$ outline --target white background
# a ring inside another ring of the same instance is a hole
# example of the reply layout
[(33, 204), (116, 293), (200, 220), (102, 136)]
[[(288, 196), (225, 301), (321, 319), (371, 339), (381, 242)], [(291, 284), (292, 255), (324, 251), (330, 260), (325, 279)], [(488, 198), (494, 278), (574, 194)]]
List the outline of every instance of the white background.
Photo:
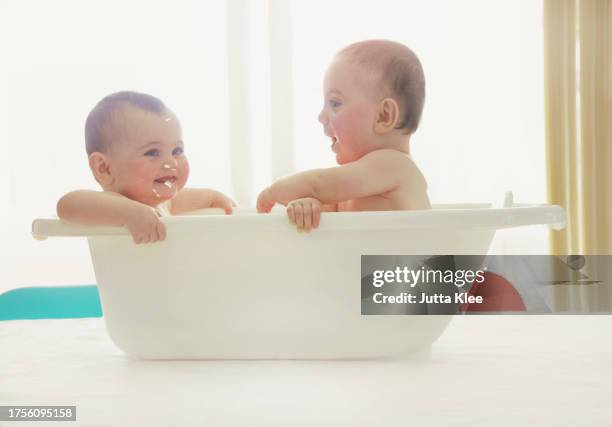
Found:
[[(2, 163), (0, 167), (0, 291), (21, 286), (95, 283), (85, 240), (54, 239), (43, 242), (34, 241), (29, 234), (32, 219), (54, 215), (56, 200), (65, 192), (79, 188), (97, 188), (87, 167), (83, 136), (84, 118), (102, 96), (123, 89), (145, 91), (160, 97), (182, 120), (186, 150), (192, 166), (191, 187), (212, 187), (233, 195), (230, 171), (228, 93), (226, 30), (226, 3), (220, 0), (160, 2), (0, 0), (0, 146)], [(348, 43), (369, 38), (390, 38), (409, 45), (420, 56), (427, 78), (427, 98), (421, 127), (413, 138), (411, 150), (429, 183), (432, 202), (500, 202), (506, 190), (513, 190), (518, 201), (545, 203), (542, 22), (541, 2), (534, 0), (403, 1), (379, 0), (292, 1), (290, 7), (292, 77), (293, 139), (286, 143), (295, 150), (295, 170), (333, 165), (334, 159), (316, 117), (322, 104), (322, 78), (333, 53)], [(268, 1), (248, 1), (248, 89), (243, 98), (249, 106), (249, 139), (252, 161), (251, 200), (272, 178), (269, 147), (270, 129), (276, 124), (271, 116), (269, 90)], [(501, 236), (495, 244), (498, 251), (546, 250), (546, 232), (529, 230)]]

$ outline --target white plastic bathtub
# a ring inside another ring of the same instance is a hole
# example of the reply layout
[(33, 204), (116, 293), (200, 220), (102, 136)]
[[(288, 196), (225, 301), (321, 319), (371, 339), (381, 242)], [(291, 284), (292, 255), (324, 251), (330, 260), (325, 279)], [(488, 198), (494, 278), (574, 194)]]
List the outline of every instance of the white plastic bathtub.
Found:
[(496, 229), (541, 224), (559, 228), (565, 225), (565, 213), (559, 206), (529, 206), (492, 209), (484, 205), (444, 205), (430, 211), (335, 213), (323, 213), (320, 228), (309, 234), (300, 234), (290, 226), (282, 209), (265, 216), (242, 210), (228, 217), (214, 210), (198, 215), (163, 218), (167, 228), (167, 239), (160, 244), (135, 245), (125, 229), (104, 227), (88, 228), (68, 226), (56, 218), (33, 221), (34, 237), (65, 236), (83, 236), (88, 238), (108, 333), (117, 346), (130, 356), (151, 359), (368, 358), (428, 350), (430, 345), (446, 328), (450, 316), (361, 316), (360, 255), (385, 255), (486, 254)]

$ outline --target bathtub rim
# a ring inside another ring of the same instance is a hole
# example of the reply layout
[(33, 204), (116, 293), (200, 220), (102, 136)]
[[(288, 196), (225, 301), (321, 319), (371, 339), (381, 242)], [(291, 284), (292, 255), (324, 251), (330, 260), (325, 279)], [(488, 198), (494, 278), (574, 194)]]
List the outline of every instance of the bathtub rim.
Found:
[[(564, 228), (568, 222), (564, 209), (557, 205), (523, 205), (500, 208), (491, 208), (486, 204), (446, 204), (434, 206), (432, 210), (404, 211), (332, 212), (322, 213), (320, 228), (314, 232), (342, 230), (383, 230), (425, 228), (453, 228), (462, 227), (502, 229), (533, 225), (546, 225), (557, 230)], [(221, 209), (204, 209), (184, 215), (161, 218), (171, 233), (193, 232), (195, 226), (201, 231), (207, 230), (222, 231), (283, 231), (296, 229), (287, 220), (284, 208), (279, 208), (268, 214), (255, 214), (252, 209), (237, 209), (236, 215), (225, 215)], [(48, 237), (74, 237), (125, 236), (129, 235), (127, 229), (120, 227), (101, 227), (77, 226), (68, 224), (57, 218), (35, 219), (32, 224), (32, 236), (37, 239), (44, 239)]]

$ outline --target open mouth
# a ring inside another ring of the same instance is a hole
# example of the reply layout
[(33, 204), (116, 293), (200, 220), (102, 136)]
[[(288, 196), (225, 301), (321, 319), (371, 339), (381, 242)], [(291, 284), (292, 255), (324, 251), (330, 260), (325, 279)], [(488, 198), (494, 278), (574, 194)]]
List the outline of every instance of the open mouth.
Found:
[(166, 186), (169, 188), (173, 187), (177, 179), (176, 176), (167, 176), (156, 179), (155, 182)]

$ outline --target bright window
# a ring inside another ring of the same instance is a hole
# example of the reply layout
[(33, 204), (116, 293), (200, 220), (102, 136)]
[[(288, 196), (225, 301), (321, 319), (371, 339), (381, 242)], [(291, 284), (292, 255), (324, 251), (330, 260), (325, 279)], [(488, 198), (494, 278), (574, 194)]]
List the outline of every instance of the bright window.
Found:
[[(3, 155), (0, 170), (0, 232), (2, 237), (0, 291), (20, 286), (95, 283), (87, 246), (83, 239), (56, 239), (42, 243), (34, 241), (28, 233), (32, 219), (54, 215), (55, 203), (62, 194), (76, 188), (98, 188), (87, 167), (83, 136), (84, 119), (93, 105), (105, 94), (124, 89), (144, 91), (159, 96), (177, 113), (183, 125), (186, 147), (192, 166), (190, 186), (212, 187), (233, 195), (229, 131), (236, 118), (229, 116), (227, 29), (227, 1), (179, 1), (162, 3), (146, 1), (69, 1), (3, 0), (0, 4), (0, 143)], [(421, 58), (427, 78), (427, 98), (422, 123), (411, 144), (412, 153), (428, 179), (432, 202), (500, 202), (505, 190), (513, 190), (519, 202), (545, 202), (542, 25), (541, 2), (533, 0), (514, 1), (454, 0), (421, 1), (393, 0), (293, 0), (277, 14), (268, 12), (282, 4), (277, 0), (232, 0), (235, 7), (246, 7), (247, 83), (245, 93), (252, 175), (249, 180), (253, 197), (271, 180), (270, 129), (280, 124), (270, 112), (270, 55), (268, 31), (274, 25), (289, 23), (292, 41), (290, 55), (292, 78), (293, 139), (286, 142), (294, 150), (296, 170), (334, 165), (328, 142), (316, 118), (322, 103), (322, 79), (332, 55), (348, 43), (369, 38), (389, 38), (408, 44)]]

